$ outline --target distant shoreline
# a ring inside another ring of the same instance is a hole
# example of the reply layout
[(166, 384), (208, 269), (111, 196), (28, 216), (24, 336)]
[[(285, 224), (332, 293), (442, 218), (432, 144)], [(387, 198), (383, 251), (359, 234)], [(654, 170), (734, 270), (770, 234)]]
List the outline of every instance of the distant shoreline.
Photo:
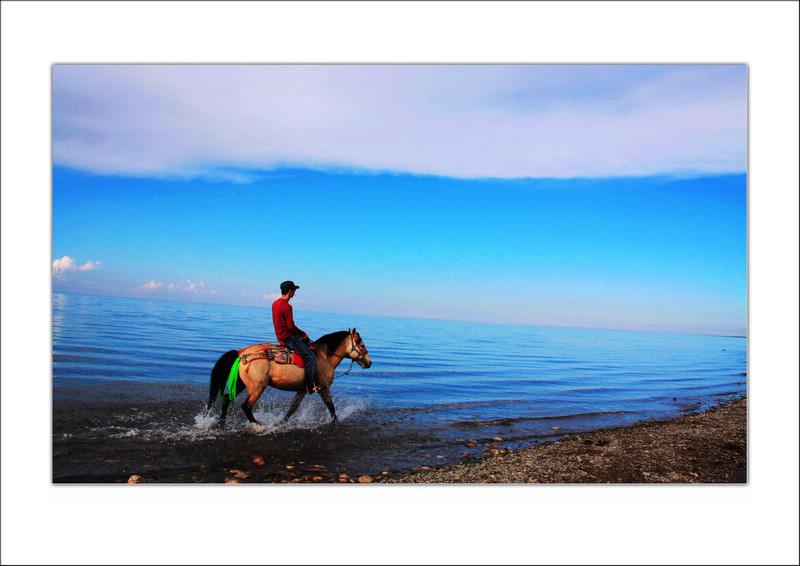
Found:
[[(621, 332), (680, 335), (722, 338), (735, 338), (746, 339), (747, 335), (727, 334), (710, 334), (706, 332), (691, 332), (672, 330), (659, 330), (624, 328), (605, 328), (590, 326), (559, 326), (505, 322), (473, 321), (439, 318), (425, 318), (391, 315), (382, 315), (358, 313), (339, 313), (320, 310), (303, 310), (301, 306), (295, 305), (296, 312), (305, 312), (317, 315), (347, 316), (377, 318), (384, 318), (404, 320), (441, 322), (463, 324), (475, 324), (493, 326), (505, 326), (533, 328)], [(271, 308), (271, 303), (265, 304), (245, 304), (205, 301), (194, 301), (180, 300), (138, 295), (115, 295), (70, 291), (56, 291), (51, 289), (51, 307), (53, 295), (70, 295), (114, 299), (149, 301), (178, 304), (237, 308), (248, 309), (252, 308), (266, 310)]]
[(587, 433), (566, 435), (558, 440), (534, 445), (516, 450), (496, 450), (497, 454), (474, 463), (465, 463), (417, 472), (400, 478), (387, 478), (379, 483), (413, 483), (417, 484), (466, 483), (730, 483), (747, 484), (747, 397), (712, 407), (704, 412), (685, 415), (669, 420), (644, 422), (628, 427), (601, 429)]

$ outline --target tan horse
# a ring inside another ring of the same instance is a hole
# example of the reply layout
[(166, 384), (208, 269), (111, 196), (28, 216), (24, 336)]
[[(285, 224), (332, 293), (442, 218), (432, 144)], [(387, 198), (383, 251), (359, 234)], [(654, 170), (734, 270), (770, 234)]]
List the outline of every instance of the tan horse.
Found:
[[(242, 409), (250, 422), (258, 423), (252, 412), (252, 408), (268, 386), (287, 391), (295, 391), (296, 395), (288, 412), (284, 417), (284, 422), (294, 413), (307, 393), (305, 385), (305, 369), (293, 364), (281, 364), (265, 359), (254, 359), (246, 364), (240, 364), (238, 374), (236, 394), (246, 388), (248, 392), (247, 398), (242, 405)], [(355, 328), (351, 330), (335, 332), (322, 337), (312, 344), (317, 363), (315, 378), (315, 390), (319, 392), (335, 423), (337, 419), (329, 388), (335, 379), (334, 370), (343, 360), (348, 358), (357, 363), (365, 369), (370, 367), (372, 363), (366, 347)], [(231, 350), (221, 356), (212, 370), (207, 410), (210, 411), (217, 395), (222, 395), (222, 409), (220, 421), (224, 422), (231, 399), (223, 393), (233, 366), (239, 357), (239, 351)], [(259, 351), (258, 345), (253, 345), (241, 351), (242, 357)]]

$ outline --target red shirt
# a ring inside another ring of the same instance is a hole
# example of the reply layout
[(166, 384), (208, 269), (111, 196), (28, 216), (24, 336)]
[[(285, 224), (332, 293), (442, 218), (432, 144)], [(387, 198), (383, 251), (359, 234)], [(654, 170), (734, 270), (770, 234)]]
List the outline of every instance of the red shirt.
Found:
[(292, 307), (287, 300), (281, 297), (272, 304), (273, 322), (275, 330), (276, 336), (281, 343), (286, 339), (293, 335), (303, 336), (305, 333), (295, 326), (293, 319), (293, 311)]

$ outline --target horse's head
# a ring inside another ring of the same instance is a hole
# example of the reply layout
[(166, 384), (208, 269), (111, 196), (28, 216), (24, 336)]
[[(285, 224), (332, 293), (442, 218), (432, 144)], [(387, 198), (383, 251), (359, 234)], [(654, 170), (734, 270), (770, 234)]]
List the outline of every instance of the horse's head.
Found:
[(363, 368), (366, 369), (370, 367), (372, 363), (366, 347), (363, 341), (354, 327), (350, 332), (350, 339), (351, 343), (347, 357), (351, 358)]

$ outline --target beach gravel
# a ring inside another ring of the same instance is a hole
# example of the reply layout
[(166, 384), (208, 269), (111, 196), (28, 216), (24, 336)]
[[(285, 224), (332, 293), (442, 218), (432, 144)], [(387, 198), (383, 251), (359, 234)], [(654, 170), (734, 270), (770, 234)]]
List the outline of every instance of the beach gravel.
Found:
[(420, 471), (403, 477), (383, 479), (380, 483), (602, 483), (747, 483), (747, 399), (740, 399), (713, 407), (705, 412), (684, 415), (668, 421), (650, 421), (623, 428), (604, 429), (576, 435), (565, 435), (561, 439), (495, 455), (478, 461)]

